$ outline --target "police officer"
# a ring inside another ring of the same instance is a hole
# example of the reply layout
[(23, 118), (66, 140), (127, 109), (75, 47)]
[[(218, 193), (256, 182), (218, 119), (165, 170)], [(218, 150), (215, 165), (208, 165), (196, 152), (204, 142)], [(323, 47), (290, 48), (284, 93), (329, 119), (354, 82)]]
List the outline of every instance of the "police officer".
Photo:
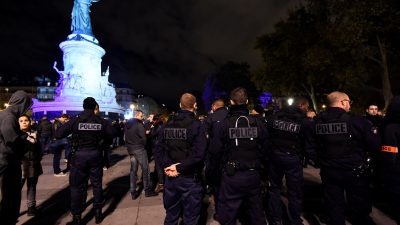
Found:
[(285, 176), (288, 200), (288, 209), (290, 224), (295, 225), (303, 224), (301, 219), (303, 196), (303, 176), (302, 155), (306, 152), (315, 158), (315, 149), (312, 143), (313, 139), (313, 125), (306, 115), (309, 105), (308, 99), (302, 97), (297, 97), (294, 101), (293, 105), (279, 111), (268, 119), (268, 132), (270, 136), (270, 165), (269, 163), (270, 195), (269, 206), (271, 213), (271, 224), (282, 224), (281, 220), (282, 210), (281, 198), (280, 196), (283, 176)]
[(320, 172), (323, 188), (324, 198), (327, 205), (329, 224), (336, 225), (345, 225), (345, 198), (350, 206), (350, 222), (354, 225), (363, 225), (374, 224), (369, 215), (372, 209), (371, 200), (369, 194), (369, 179), (366, 167), (366, 154), (379, 148), (379, 136), (373, 132), (372, 124), (364, 118), (358, 116), (354, 116), (349, 113), (351, 101), (346, 93), (336, 91), (331, 93), (327, 97), (329, 107), (326, 112), (319, 113), (315, 120), (315, 130), (318, 156), (321, 168)]
[(380, 153), (379, 162), (381, 183), (382, 183), (384, 188), (382, 192), (386, 194), (390, 207), (389, 207), (397, 223), (400, 224), (400, 178), (400, 156), (399, 152), (400, 142), (400, 96), (396, 96), (392, 101), (388, 108), (386, 115), (385, 121), (383, 125), (382, 134), (382, 147)]
[(383, 117), (380, 115), (379, 114), (379, 108), (377, 104), (372, 104), (367, 107), (365, 117), (367, 119), (372, 123), (374, 127), (379, 128), (381, 125), (383, 121)]
[(78, 116), (73, 118), (56, 130), (56, 138), (64, 138), (72, 133), (72, 141), (73, 153), (70, 172), (69, 181), (71, 192), (71, 212), (73, 216), (73, 224), (81, 224), (81, 214), (84, 210), (84, 204), (86, 200), (87, 183), (89, 177), (93, 188), (93, 207), (95, 210), (95, 220), (96, 224), (100, 223), (102, 219), (102, 212), (101, 210), (103, 202), (102, 178), (103, 174), (102, 163), (102, 152), (99, 148), (99, 144), (104, 137), (114, 137), (116, 132), (109, 123), (95, 114), (95, 110), (98, 105), (94, 98), (88, 96), (83, 102), (83, 107), (84, 111)]
[(240, 210), (245, 210), (252, 225), (260, 225), (267, 224), (260, 196), (260, 176), (258, 170), (261, 166), (261, 160), (266, 156), (267, 140), (267, 133), (266, 126), (258, 119), (250, 115), (247, 106), (248, 101), (247, 92), (244, 88), (239, 87), (231, 91), (230, 96), (230, 102), (231, 106), (229, 116), (222, 122), (215, 124), (213, 131), (214, 137), (211, 138), (210, 143), (213, 152), (218, 153), (222, 155), (223, 172), (220, 187), (218, 203), (217, 207), (218, 211), (218, 221), (223, 225), (227, 225), (236, 224), (240, 206), (245, 206)]
[[(207, 151), (206, 164), (205, 174), (206, 178), (206, 182), (212, 190), (214, 197), (214, 201), (217, 206), (219, 186), (220, 180), (220, 165), (211, 161), (213, 160), (219, 160), (213, 152), (211, 147), (209, 146)], [(207, 136), (210, 140), (213, 136), (213, 126), (218, 123), (222, 121), (227, 117), (228, 113), (224, 100), (220, 99), (216, 99), (212, 104), (211, 108), (211, 112), (205, 121), (205, 125)], [(217, 166), (217, 168), (213, 168), (212, 166)]]
[(199, 219), (201, 207), (202, 193), (202, 187), (199, 177), (203, 167), (203, 163), (207, 142), (204, 128), (199, 121), (195, 120), (196, 97), (189, 93), (184, 93), (180, 99), (180, 106), (181, 110), (160, 130), (159, 138), (160, 142), (156, 145), (155, 154), (155, 159), (157, 164), (164, 168), (166, 176), (164, 186), (164, 207), (166, 210), (165, 225), (177, 225), (180, 215), (183, 215), (183, 223), (189, 225), (196, 225)]
[(215, 100), (214, 100), (211, 106), (211, 112), (208, 116), (205, 121), (205, 126), (207, 134), (209, 137), (211, 134), (213, 125), (223, 120), (227, 117), (228, 113), (228, 111), (226, 107), (225, 108), (225, 103), (223, 99), (217, 99)]

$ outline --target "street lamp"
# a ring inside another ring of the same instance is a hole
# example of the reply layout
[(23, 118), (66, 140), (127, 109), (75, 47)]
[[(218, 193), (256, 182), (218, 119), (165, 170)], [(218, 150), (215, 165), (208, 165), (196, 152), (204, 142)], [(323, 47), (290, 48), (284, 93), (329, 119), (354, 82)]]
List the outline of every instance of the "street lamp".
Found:
[(135, 105), (134, 104), (130, 104), (130, 108), (133, 112), (135, 108)]
[(4, 104), (5, 108), (8, 108), (9, 104), (7, 103)]
[(294, 100), (293, 98), (289, 98), (287, 101), (289, 106), (291, 106), (293, 104)]

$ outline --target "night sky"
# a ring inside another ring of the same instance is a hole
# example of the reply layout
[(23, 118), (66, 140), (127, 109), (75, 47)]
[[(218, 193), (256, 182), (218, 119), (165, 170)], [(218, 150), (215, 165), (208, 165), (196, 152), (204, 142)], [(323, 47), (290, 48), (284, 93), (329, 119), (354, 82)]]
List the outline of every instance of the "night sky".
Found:
[[(130, 84), (137, 93), (142, 93), (154, 97), (162, 103), (176, 102), (179, 95), (185, 91), (201, 91), (208, 74), (227, 61), (248, 62), (254, 70), (261, 62), (261, 56), (254, 48), (256, 38), (272, 29), (274, 23), (285, 17), (288, 8), (299, 2), (299, 0), (156, 0), (102, 0), (92, 5), (91, 12), (93, 31), (100, 44), (106, 51), (102, 65), (104, 69), (110, 65), (110, 81)], [(58, 46), (70, 34), (71, 14), (73, 0), (49, 0), (31, 1), (1, 0), (0, 8), (0, 76), (34, 77), (42, 74), (57, 80), (59, 75), (52, 69), (53, 62), (58, 61), (59, 67), (62, 71), (62, 52)]]

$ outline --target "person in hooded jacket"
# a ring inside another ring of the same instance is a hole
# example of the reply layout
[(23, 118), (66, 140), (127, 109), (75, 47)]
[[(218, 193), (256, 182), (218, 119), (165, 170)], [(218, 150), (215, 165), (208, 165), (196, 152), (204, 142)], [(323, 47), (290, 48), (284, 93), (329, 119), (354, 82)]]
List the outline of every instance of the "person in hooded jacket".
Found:
[(380, 136), (375, 132), (371, 123), (363, 117), (354, 115), (350, 113), (351, 100), (346, 93), (336, 91), (331, 93), (327, 97), (329, 107), (326, 112), (319, 113), (315, 118), (315, 140), (318, 158), (321, 169), (320, 174), (322, 182), (324, 199), (327, 205), (328, 213), (328, 224), (333, 225), (345, 225), (346, 216), (345, 218), (346, 200), (349, 206), (349, 221), (354, 225), (369, 225), (374, 223), (369, 215), (372, 210), (371, 198), (369, 191), (369, 174), (368, 169), (369, 165), (368, 154), (378, 151), (380, 144)]
[(379, 175), (381, 183), (383, 187), (383, 193), (387, 193), (386, 194), (390, 207), (391, 211), (397, 224), (400, 224), (400, 155), (399, 151), (400, 143), (400, 96), (397, 96), (392, 99), (387, 111), (385, 120), (382, 127), (382, 145), (381, 150), (379, 154), (379, 160), (378, 164), (379, 168)]
[(70, 173), (69, 180), (71, 195), (71, 213), (73, 217), (72, 225), (81, 225), (81, 215), (85, 208), (85, 205), (88, 179), (90, 179), (93, 189), (93, 207), (95, 211), (95, 224), (101, 223), (102, 219), (102, 207), (104, 202), (102, 186), (103, 168), (101, 142), (107, 138), (115, 137), (117, 133), (110, 123), (94, 113), (98, 107), (96, 100), (90, 96), (83, 100), (83, 107), (84, 111), (79, 115), (71, 119), (56, 130), (55, 138), (60, 139), (65, 138), (72, 133), (72, 152)]
[(19, 214), (21, 199), (21, 192), (20, 188), (22, 175), (21, 174), (21, 159), (24, 154), (24, 145), (29, 135), (21, 130), (17, 119), (22, 115), (26, 113), (32, 104), (32, 99), (25, 91), (16, 91), (11, 97), (8, 103), (9, 105), (6, 109), (0, 112), (0, 221), (2, 225), (16, 224)]

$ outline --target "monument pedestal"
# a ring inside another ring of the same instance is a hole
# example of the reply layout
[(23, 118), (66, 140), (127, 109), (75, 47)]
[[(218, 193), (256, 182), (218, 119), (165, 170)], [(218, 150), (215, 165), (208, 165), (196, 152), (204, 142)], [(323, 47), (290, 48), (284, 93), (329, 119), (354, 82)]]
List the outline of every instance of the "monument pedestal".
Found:
[(60, 77), (55, 100), (51, 102), (40, 102), (35, 99), (32, 109), (35, 114), (42, 115), (46, 115), (52, 112), (74, 114), (83, 110), (83, 100), (87, 97), (91, 97), (95, 98), (99, 105), (101, 111), (107, 116), (111, 114), (124, 115), (124, 110), (116, 101), (116, 95), (114, 86), (108, 82), (108, 71), (103, 75), (101, 71), (101, 65), (102, 57), (105, 53), (104, 49), (99, 46), (95, 37), (92, 42), (83, 37), (76, 35), (71, 39), (63, 42), (59, 45), (63, 52), (64, 71), (60, 71), (54, 66)]

